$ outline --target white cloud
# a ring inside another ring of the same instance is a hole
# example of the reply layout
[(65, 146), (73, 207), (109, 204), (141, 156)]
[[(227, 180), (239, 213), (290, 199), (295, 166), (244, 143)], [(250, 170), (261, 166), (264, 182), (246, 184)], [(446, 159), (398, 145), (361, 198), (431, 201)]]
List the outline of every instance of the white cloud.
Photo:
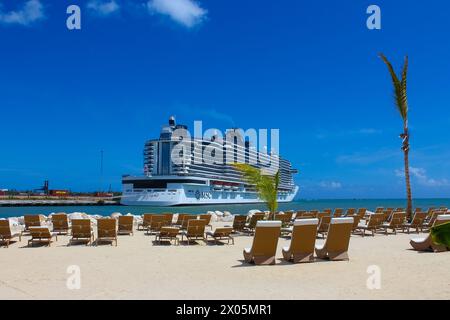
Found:
[[(428, 177), (426, 170), (422, 168), (410, 167), (410, 175), (416, 179), (418, 183), (425, 186), (434, 187), (450, 186), (450, 181), (444, 178), (445, 179), (436, 179)], [(404, 178), (405, 176), (404, 171), (402, 170), (395, 170), (396, 177), (400, 177)]]
[(120, 10), (120, 6), (118, 4), (115, 0), (106, 1), (96, 0), (92, 0), (87, 4), (87, 8), (101, 16), (108, 16), (119, 11)]
[(7, 24), (17, 24), (27, 26), (33, 23), (45, 18), (44, 12), (44, 8), (39, 0), (30, 0), (25, 2), (21, 8), (15, 11), (4, 12), (0, 6), (0, 23)]
[(342, 188), (342, 184), (340, 182), (332, 181), (323, 181), (319, 183), (319, 186), (323, 188), (330, 189), (338, 189)]
[(197, 2), (193, 0), (149, 0), (147, 3), (147, 7), (150, 13), (157, 13), (168, 16), (175, 21), (185, 26), (186, 27), (190, 28), (198, 24), (204, 20), (208, 11), (202, 8), (201, 8)]

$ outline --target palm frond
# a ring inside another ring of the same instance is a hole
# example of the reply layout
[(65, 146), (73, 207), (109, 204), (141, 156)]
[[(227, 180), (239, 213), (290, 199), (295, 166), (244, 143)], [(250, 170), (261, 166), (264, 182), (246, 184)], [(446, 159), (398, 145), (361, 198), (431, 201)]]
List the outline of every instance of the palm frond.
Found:
[(394, 90), (394, 94), (395, 104), (403, 120), (406, 121), (407, 119), (408, 108), (406, 96), (406, 79), (407, 71), (408, 63), (407, 65), (408, 60), (406, 59), (402, 74), (402, 80), (400, 81), (393, 68), (392, 65), (385, 56), (381, 53), (379, 56), (387, 66), (392, 79)]

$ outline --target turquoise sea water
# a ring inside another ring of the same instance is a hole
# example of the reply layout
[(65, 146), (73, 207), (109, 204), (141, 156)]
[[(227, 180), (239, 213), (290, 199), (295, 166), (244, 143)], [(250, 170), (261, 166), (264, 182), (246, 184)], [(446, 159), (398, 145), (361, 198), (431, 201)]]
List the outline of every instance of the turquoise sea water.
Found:
[[(107, 216), (114, 212), (137, 214), (150, 213), (170, 212), (175, 213), (204, 213), (208, 211), (228, 211), (234, 214), (246, 214), (250, 209), (266, 210), (265, 204), (246, 204), (244, 205), (211, 205), (199, 206), (177, 207), (117, 206), (71, 206), (13, 207), (0, 207), (0, 218), (21, 216), (25, 214), (42, 214), (47, 215), (54, 212), (64, 212), (68, 213), (77, 212), (84, 212), (88, 214), (95, 214)], [(352, 200), (304, 200), (288, 203), (281, 203), (278, 210), (300, 210), (304, 209), (309, 210), (315, 209), (319, 210), (329, 208), (366, 208), (373, 211), (377, 206), (388, 207), (406, 207), (406, 201), (403, 199), (368, 199)], [(450, 208), (450, 199), (415, 199), (413, 203), (414, 207), (419, 207), (423, 209), (430, 207), (437, 207), (444, 206)]]

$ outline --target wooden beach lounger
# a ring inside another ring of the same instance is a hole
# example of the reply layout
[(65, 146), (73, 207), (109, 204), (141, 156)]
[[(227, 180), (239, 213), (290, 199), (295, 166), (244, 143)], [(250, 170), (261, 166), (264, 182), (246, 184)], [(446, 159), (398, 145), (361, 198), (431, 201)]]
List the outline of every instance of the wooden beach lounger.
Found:
[[(245, 225), (247, 217), (248, 216), (242, 215), (234, 215), (232, 229), (233, 229), (233, 233), (239, 232), (243, 232), (244, 230)], [(229, 225), (225, 225), (225, 227), (229, 227)]]
[(133, 226), (134, 221), (134, 217), (132, 216), (119, 216), (118, 219), (118, 232), (116, 232), (120, 235), (134, 235)]
[[(425, 237), (415, 238), (410, 240), (410, 243), (414, 250), (421, 251), (428, 251), (430, 250), (436, 252), (442, 252), (448, 250), (445, 246), (434, 243), (432, 239), (431, 234), (429, 234)], [(439, 215), (436, 219), (434, 223), (435, 226), (438, 225), (445, 223), (449, 223), (450, 221), (450, 215)]]
[(98, 243), (103, 241), (107, 242), (111, 242), (111, 246), (115, 241), (115, 246), (117, 246), (117, 223), (116, 219), (110, 218), (102, 218), (97, 220), (97, 238), (96, 243), (98, 246)]
[(179, 240), (178, 235), (180, 231), (181, 230), (177, 227), (169, 226), (162, 226), (160, 230), (156, 235), (155, 237), (155, 241), (158, 241), (160, 245), (163, 239), (164, 240), (169, 240), (170, 243), (173, 239), (174, 240), (176, 245), (179, 245)]
[(329, 229), (329, 225), (331, 220), (331, 216), (325, 215), (327, 216), (323, 216), (318, 220), (320, 221), (318, 227), (317, 233), (322, 235), (323, 239), (324, 238)]
[(94, 234), (91, 226), (91, 222), (90, 219), (74, 219), (71, 221), (72, 225), (72, 236), (69, 242), (69, 246), (70, 245), (75, 241), (80, 242), (78, 241), (85, 242), (86, 242), (86, 245), (90, 244), (94, 239)]
[(57, 232), (59, 234), (68, 234), (70, 229), (69, 224), (68, 218), (66, 213), (57, 213), (53, 215), (52, 216), (53, 232)]
[(283, 256), (286, 261), (291, 261), (295, 263), (310, 262), (314, 261), (314, 254), (315, 244), (317, 233), (317, 229), (319, 221), (316, 217), (312, 219), (299, 219), (294, 221), (291, 240), (289, 247), (283, 247), (282, 252)]
[(55, 232), (50, 232), (49, 228), (45, 226), (37, 226), (35, 227), (29, 227), (29, 231), (31, 236), (31, 238), (28, 242), (28, 246), (33, 246), (34, 243), (46, 243), (49, 247), (51, 244), (53, 236), (57, 242), (57, 233)]
[(206, 227), (209, 227), (212, 231), (212, 225), (210, 224), (211, 222), (212, 215), (208, 214), (200, 214), (199, 219), (205, 220), (206, 222)]
[(189, 221), (188, 219), (188, 224), (186, 230), (181, 231), (182, 238), (182, 242), (186, 236), (187, 242), (188, 246), (191, 240), (196, 240), (200, 239), (205, 240), (205, 233), (206, 221), (204, 220), (190, 219)]
[(281, 221), (282, 223), (282, 227), (286, 227), (290, 224), (291, 220), (291, 216), (290, 216), (286, 214), (276, 214), (275, 213), (274, 220)]
[(152, 216), (151, 221), (147, 228), (147, 234), (155, 233), (160, 231), (161, 227), (162, 227), (167, 225), (167, 220), (165, 216), (158, 214), (156, 214)]
[(253, 262), (257, 265), (264, 265), (275, 264), (275, 260), (276, 250), (280, 233), (281, 227), (281, 221), (258, 221), (255, 230), (255, 234), (253, 239), (253, 243), (251, 248), (245, 248), (243, 252), (244, 258), (247, 263), (251, 263)]
[(423, 224), (427, 215), (427, 213), (425, 212), (416, 212), (414, 215), (413, 220), (409, 223), (404, 223), (403, 226), (403, 233), (406, 230), (408, 234), (410, 233), (410, 229), (412, 228), (416, 229), (416, 232), (419, 233), (419, 229), (421, 231), (423, 231)]
[(388, 229), (392, 229), (393, 233), (396, 234), (397, 229), (403, 229), (404, 221), (406, 214), (407, 213), (401, 212), (394, 212), (389, 222), (384, 222), (380, 227), (384, 229), (387, 236), (388, 232)]
[(0, 220), (0, 242), (4, 243), (6, 247), (9, 247), (10, 242), (15, 238), (18, 237), (20, 242), (21, 240), (21, 232), (14, 232), (11, 230), (10, 223), (8, 219), (4, 220)]
[(383, 222), (384, 217), (384, 213), (375, 213), (370, 215), (366, 225), (361, 225), (363, 224), (358, 225), (357, 229), (355, 229), (360, 231), (362, 236), (364, 237), (366, 235), (366, 231), (370, 231), (372, 232), (372, 236), (374, 236), (376, 231), (380, 228)]
[(179, 215), (178, 213), (177, 220), (175, 223), (175, 225), (179, 226), (183, 226), (182, 225), (184, 218), (187, 214), (180, 213)]
[(153, 215), (156, 215), (152, 213), (144, 213), (143, 216), (143, 221), (138, 226), (138, 231), (146, 231), (150, 225), (151, 221)]
[(342, 216), (344, 211), (343, 208), (337, 208), (334, 210), (333, 217), (333, 218), (337, 218)]
[(166, 223), (164, 224), (167, 226), (171, 226), (173, 223), (173, 213), (163, 213), (160, 215), (164, 216), (164, 219)]
[(41, 226), (43, 221), (43, 218), (40, 216), (42, 215), (24, 215), (24, 221), (25, 227), (22, 233), (24, 233), (29, 232), (29, 228), (32, 227)]
[(208, 241), (208, 237), (212, 237), (215, 241), (217, 243), (221, 240), (227, 240), (227, 243), (230, 244), (230, 239), (232, 243), (234, 246), (234, 239), (231, 235), (233, 228), (229, 227), (222, 227), (220, 228), (216, 228), (214, 232), (210, 231), (206, 231), (206, 241)]
[(265, 216), (265, 214), (263, 213), (255, 213), (255, 214), (251, 216), (249, 222), (245, 224), (244, 231), (245, 232), (251, 234), (255, 233), (254, 232), (258, 221), (263, 220), (264, 220)]
[(331, 260), (349, 260), (348, 253), (347, 253), (349, 245), (350, 239), (353, 223), (353, 217), (347, 217), (345, 218), (335, 218), (331, 220), (329, 229), (327, 237), (323, 245), (316, 246), (315, 251), (318, 258), (323, 259), (327, 258)]

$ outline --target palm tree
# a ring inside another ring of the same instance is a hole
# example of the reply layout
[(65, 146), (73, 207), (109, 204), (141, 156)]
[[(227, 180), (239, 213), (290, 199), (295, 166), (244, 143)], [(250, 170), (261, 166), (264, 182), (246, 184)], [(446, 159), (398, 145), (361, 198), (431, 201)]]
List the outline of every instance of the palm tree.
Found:
[(406, 184), (407, 200), (407, 216), (410, 221), (412, 218), (412, 195), (410, 182), (409, 163), (409, 152), (410, 148), (409, 144), (408, 115), (407, 88), (408, 57), (406, 55), (401, 75), (401, 79), (399, 79), (394, 70), (392, 65), (384, 55), (380, 53), (380, 57), (387, 66), (393, 82), (394, 92), (395, 104), (403, 120), (403, 133), (399, 135), (402, 140), (402, 149), (404, 153), (404, 167)]
[(250, 184), (255, 185), (255, 186), (260, 198), (265, 201), (268, 208), (270, 212), (270, 217), (273, 218), (278, 207), (278, 189), (280, 177), (279, 176), (279, 170), (274, 176), (266, 175), (262, 174), (260, 170), (250, 165), (237, 163), (238, 164), (234, 164), (235, 168), (242, 173), (244, 179)]

